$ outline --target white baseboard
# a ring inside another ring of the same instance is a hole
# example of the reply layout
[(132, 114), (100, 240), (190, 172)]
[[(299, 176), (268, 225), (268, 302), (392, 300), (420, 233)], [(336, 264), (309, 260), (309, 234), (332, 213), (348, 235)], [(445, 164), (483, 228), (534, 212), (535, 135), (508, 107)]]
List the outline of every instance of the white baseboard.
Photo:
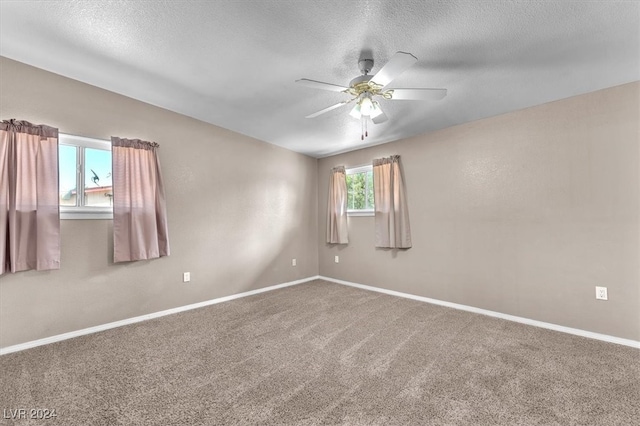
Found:
[(311, 277), (223, 297), (148, 314), (57, 335), (2, 348), (0, 348), (0, 355), (12, 353), (39, 346), (57, 342), (122, 326), (160, 317), (203, 307), (282, 288), (320, 279), (331, 282), (386, 294), (471, 312), (507, 320), (566, 333), (640, 349), (640, 342), (632, 340), (558, 325), (469, 306), (400, 292), (317, 275)]
[(80, 336), (98, 332), (151, 319), (186, 311), (245, 297), (282, 288), (291, 286), (315, 280), (320, 278), (318, 275), (306, 278), (241, 293), (183, 306), (113, 322), (44, 338), (11, 346), (0, 348), (0, 355), (16, 352), (35, 347), (65, 340)]
[(390, 295), (424, 302), (466, 311), (489, 316), (534, 326), (584, 337), (627, 346), (640, 349), (640, 341), (631, 340), (603, 334), (572, 328), (530, 319), (497, 312), (474, 307), (410, 294), (346, 281), (323, 276), (319, 276), (320, 279), (335, 283)]

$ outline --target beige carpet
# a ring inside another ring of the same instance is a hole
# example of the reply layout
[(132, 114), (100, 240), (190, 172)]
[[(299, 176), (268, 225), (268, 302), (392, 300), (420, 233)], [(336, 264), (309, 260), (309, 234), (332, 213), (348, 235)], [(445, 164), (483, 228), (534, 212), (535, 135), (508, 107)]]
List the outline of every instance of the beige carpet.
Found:
[(316, 281), (0, 357), (0, 409), (7, 418), (11, 409), (56, 409), (56, 420), (12, 420), (0, 417), (0, 424), (69, 425), (219, 425), (247, 424), (452, 425), (640, 425), (640, 354), (638, 350), (321, 281)]

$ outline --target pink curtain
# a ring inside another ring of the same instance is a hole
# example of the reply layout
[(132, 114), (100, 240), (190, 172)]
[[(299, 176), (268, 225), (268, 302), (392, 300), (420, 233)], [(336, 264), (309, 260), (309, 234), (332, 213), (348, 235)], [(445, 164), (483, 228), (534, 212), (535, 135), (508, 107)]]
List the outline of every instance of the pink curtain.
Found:
[(408, 248), (412, 247), (409, 217), (404, 185), (400, 168), (400, 156), (396, 155), (388, 158), (377, 159), (373, 161), (375, 216), (375, 246), (383, 248)]
[(136, 139), (123, 139), (112, 136), (112, 160), (113, 204), (114, 262), (141, 260), (161, 257), (170, 255), (164, 188), (157, 152), (159, 145), (153, 142), (147, 142)]
[(0, 274), (29, 270), (48, 270), (60, 268), (60, 228), (58, 198), (58, 129), (42, 125), (34, 125), (25, 121), (10, 120), (0, 123)]
[(327, 226), (326, 233), (326, 242), (336, 244), (348, 244), (347, 213), (347, 198), (346, 175), (344, 166), (340, 166), (332, 169), (330, 175), (328, 201)]

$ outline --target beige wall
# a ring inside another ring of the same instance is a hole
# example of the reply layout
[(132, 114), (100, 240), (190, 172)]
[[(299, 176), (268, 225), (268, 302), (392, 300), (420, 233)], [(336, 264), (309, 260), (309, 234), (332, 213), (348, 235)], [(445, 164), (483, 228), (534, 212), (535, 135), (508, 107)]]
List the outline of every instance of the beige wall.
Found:
[[(104, 220), (64, 220), (61, 226), (62, 257), (61, 271), (26, 272), (0, 277), (0, 348), (36, 339), (280, 283), (317, 275), (317, 160), (292, 152), (128, 98), (0, 57), (0, 119), (16, 118), (58, 127), (64, 133), (106, 139), (113, 135), (158, 141), (166, 191), (172, 256), (150, 261), (112, 264), (112, 222)], [(192, 283), (182, 284), (183, 271), (191, 271)], [(293, 257), (299, 262), (297, 267), (290, 266)]]
[[(319, 199), (318, 210), (319, 263), (321, 275), (471, 306), (628, 339), (640, 340), (639, 226), (640, 84), (636, 82), (379, 146), (322, 159), (318, 166)], [(349, 246), (330, 246), (324, 243), (329, 168), (339, 165), (358, 166), (392, 154), (401, 155), (408, 195), (413, 245), (408, 251), (376, 250), (373, 246), (373, 217), (349, 217)], [(595, 286), (608, 286), (609, 301), (595, 300)], [(334, 255), (340, 255), (340, 264), (333, 263)]]
[[(103, 90), (0, 57), (0, 119), (17, 118), (56, 126), (64, 133), (107, 139), (112, 135), (158, 141), (166, 184), (172, 256), (152, 261), (112, 264), (111, 220), (62, 220), (62, 270), (24, 273), (0, 276), (0, 347), (2, 347), (318, 274), (640, 341), (639, 237), (640, 83), (634, 83), (371, 148), (319, 160), (313, 159)], [(328, 247), (324, 242), (328, 171), (335, 165), (357, 166), (391, 154), (401, 154), (407, 186), (414, 247), (407, 251), (376, 250), (373, 246), (373, 217), (349, 218), (350, 245)], [(594, 285), (608, 286), (610, 301), (595, 301)], [(180, 282), (184, 271), (193, 273), (190, 285)], [(341, 256), (341, 264), (332, 263), (335, 253)], [(290, 267), (292, 257), (298, 258), (298, 267)]]

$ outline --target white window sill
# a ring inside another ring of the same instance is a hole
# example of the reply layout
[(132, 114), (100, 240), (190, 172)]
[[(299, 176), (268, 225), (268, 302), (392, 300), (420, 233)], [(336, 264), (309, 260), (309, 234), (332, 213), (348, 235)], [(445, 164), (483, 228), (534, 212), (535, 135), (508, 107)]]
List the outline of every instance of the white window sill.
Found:
[(347, 216), (362, 217), (367, 216), (371, 216), (371, 217), (375, 216), (375, 212), (372, 210), (355, 210), (349, 211), (348, 209), (347, 214)]
[(113, 219), (113, 210), (110, 208), (102, 208), (98, 207), (92, 208), (88, 207), (82, 208), (68, 208), (60, 207), (60, 220), (98, 220)]

